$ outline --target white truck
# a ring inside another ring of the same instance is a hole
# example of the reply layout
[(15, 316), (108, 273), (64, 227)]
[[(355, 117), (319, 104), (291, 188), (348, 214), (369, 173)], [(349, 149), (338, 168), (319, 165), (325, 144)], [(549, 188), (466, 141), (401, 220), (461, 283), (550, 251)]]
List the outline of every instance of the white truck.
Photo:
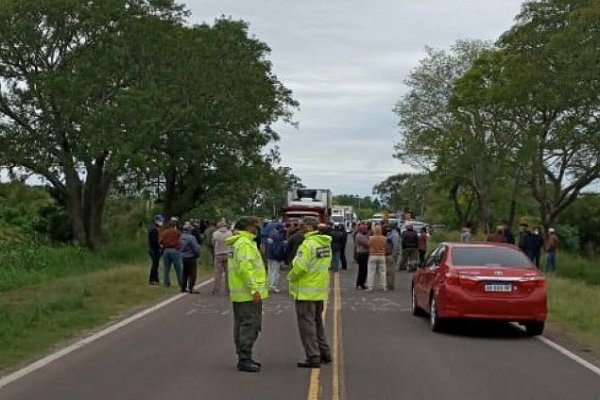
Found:
[(335, 225), (342, 224), (347, 232), (351, 232), (354, 224), (357, 222), (357, 217), (353, 210), (353, 206), (337, 205), (332, 208), (331, 222)]
[(307, 216), (317, 217), (321, 223), (327, 223), (330, 219), (332, 211), (331, 205), (332, 203), (332, 195), (330, 189), (317, 189), (297, 188), (288, 192), (287, 201), (286, 205), (282, 211), (284, 221), (295, 221)]

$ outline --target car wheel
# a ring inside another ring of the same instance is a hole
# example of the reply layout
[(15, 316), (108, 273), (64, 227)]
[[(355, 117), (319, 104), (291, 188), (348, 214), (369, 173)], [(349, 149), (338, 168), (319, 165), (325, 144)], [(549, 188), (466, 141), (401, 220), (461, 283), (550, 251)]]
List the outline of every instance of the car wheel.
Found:
[(438, 315), (437, 304), (437, 302), (435, 296), (432, 296), (431, 300), (430, 309), (430, 324), (432, 331), (436, 332), (440, 332), (442, 330), (442, 326), (443, 324)]
[(411, 302), (412, 314), (415, 316), (423, 316), (424, 314), (423, 310), (417, 305), (416, 292), (414, 288), (415, 287), (412, 287), (411, 292)]
[(530, 322), (523, 324), (525, 325), (526, 333), (530, 336), (537, 336), (542, 334), (544, 330), (545, 326), (544, 322), (535, 321), (537, 322)]

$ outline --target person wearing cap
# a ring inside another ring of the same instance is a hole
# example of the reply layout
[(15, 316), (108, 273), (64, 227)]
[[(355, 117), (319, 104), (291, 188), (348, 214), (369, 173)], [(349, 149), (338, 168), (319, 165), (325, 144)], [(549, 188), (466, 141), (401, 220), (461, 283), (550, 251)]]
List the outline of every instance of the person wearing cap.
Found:
[(301, 368), (320, 368), (321, 363), (331, 363), (331, 351), (326, 339), (322, 315), (324, 307), (324, 302), (328, 297), (330, 275), (329, 270), (332, 258), (331, 237), (318, 232), (319, 221), (313, 217), (304, 217), (304, 224), (305, 236), (292, 263), (292, 268), (288, 275), (290, 297), (294, 298), (300, 336), (306, 355), (306, 360), (296, 364)]
[(179, 250), (179, 241), (181, 234), (177, 227), (178, 220), (176, 217), (172, 217), (169, 222), (167, 229), (161, 232), (159, 241), (163, 252), (164, 275), (163, 282), (166, 288), (171, 286), (170, 277), (171, 264), (174, 267), (177, 279), (180, 289), (184, 289), (182, 282), (182, 265), (181, 254)]
[(181, 254), (183, 264), (181, 292), (185, 292), (186, 290), (191, 294), (200, 293), (194, 289), (197, 277), (197, 260), (200, 255), (200, 246), (196, 239), (192, 233), (193, 225), (188, 220), (183, 227), (183, 232), (179, 240), (179, 250)]
[(532, 262), (534, 261), (534, 249), (535, 245), (534, 241), (533, 234), (529, 229), (529, 224), (525, 221), (521, 221), (519, 228), (520, 232), (519, 237), (519, 248), (529, 257)]
[(214, 277), (212, 294), (217, 294), (221, 293), (223, 278), (224, 275), (225, 290), (226, 294), (229, 295), (227, 282), (228, 280), (228, 273), (227, 266), (230, 249), (226, 242), (227, 238), (232, 237), (232, 232), (228, 229), (226, 221), (220, 221), (217, 225), (217, 229), (213, 234), (212, 240), (214, 251)]
[(252, 359), (252, 350), (261, 329), (262, 321), (262, 301), (268, 297), (267, 279), (262, 257), (254, 239), (258, 231), (258, 220), (253, 217), (243, 217), (235, 224), (236, 234), (227, 238), (226, 243), (231, 249), (228, 261), (228, 279), (230, 298), (233, 304), (234, 326), (234, 338), (238, 359), (237, 370), (247, 372), (258, 372), (262, 369), (260, 363)]
[(548, 228), (548, 235), (545, 246), (546, 256), (546, 272), (552, 272), (552, 273), (556, 272), (556, 253), (559, 246), (559, 240), (554, 228)]
[(148, 230), (148, 249), (151, 262), (149, 276), (149, 285), (154, 286), (159, 285), (159, 273), (158, 273), (161, 254), (161, 248), (159, 240), (160, 234), (160, 230), (163, 225), (164, 220), (162, 215), (159, 214), (154, 217), (153, 225)]

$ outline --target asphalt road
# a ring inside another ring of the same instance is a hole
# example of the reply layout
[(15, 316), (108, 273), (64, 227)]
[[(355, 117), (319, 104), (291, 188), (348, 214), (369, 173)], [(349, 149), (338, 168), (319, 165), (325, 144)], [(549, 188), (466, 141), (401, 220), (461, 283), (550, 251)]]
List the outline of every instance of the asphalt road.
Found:
[(397, 274), (396, 291), (364, 293), (355, 289), (356, 264), (350, 264), (350, 270), (341, 272), (332, 284), (332, 295), (327, 308), (326, 320), (330, 343), (337, 349), (334, 363), (314, 372), (295, 368), (295, 363), (303, 354), (297, 331), (293, 304), (285, 293), (272, 295), (264, 304), (263, 330), (256, 347), (256, 356), (264, 365), (260, 374), (240, 373), (235, 368), (231, 307), (226, 297), (210, 295), (210, 287), (203, 288), (200, 295), (189, 295), (0, 389), (0, 400), (15, 400), (198, 399), (357, 399), (473, 399), (524, 400), (529, 399), (600, 400), (600, 377), (534, 338), (528, 338), (519, 329), (507, 324), (456, 324), (447, 333), (437, 334), (430, 332), (426, 319), (414, 317), (410, 314), (409, 274)]

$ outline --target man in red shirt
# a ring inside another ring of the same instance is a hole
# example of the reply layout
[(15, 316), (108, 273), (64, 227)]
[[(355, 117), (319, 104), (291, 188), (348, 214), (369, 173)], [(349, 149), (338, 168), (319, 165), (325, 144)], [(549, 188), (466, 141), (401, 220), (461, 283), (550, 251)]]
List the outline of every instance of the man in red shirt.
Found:
[(161, 232), (159, 241), (163, 252), (164, 275), (164, 279), (163, 279), (165, 287), (170, 287), (170, 272), (171, 264), (173, 264), (176, 274), (178, 283), (181, 290), (184, 291), (185, 289), (182, 285), (182, 260), (179, 248), (179, 241), (181, 233), (177, 228), (178, 219), (176, 217), (172, 217), (169, 222), (168, 228)]

